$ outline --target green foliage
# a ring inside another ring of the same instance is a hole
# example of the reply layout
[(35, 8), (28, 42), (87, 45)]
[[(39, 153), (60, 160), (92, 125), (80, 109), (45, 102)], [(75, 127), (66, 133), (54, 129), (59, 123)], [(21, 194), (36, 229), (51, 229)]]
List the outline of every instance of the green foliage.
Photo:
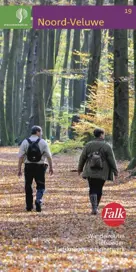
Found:
[(23, 38), (24, 43), (27, 39), (26, 35), (24, 38), (23, 36)]
[(73, 150), (77, 148), (82, 148), (83, 146), (83, 142), (79, 139), (75, 140), (76, 141), (72, 140), (68, 140), (65, 142), (59, 142), (57, 141), (53, 144), (50, 143), (49, 145), (51, 150), (52, 154), (56, 154), (62, 152), (67, 152), (69, 150)]

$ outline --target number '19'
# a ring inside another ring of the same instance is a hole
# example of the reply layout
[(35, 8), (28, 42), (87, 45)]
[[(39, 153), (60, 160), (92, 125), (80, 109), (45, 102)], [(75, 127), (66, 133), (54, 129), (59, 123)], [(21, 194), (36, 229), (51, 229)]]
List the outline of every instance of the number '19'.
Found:
[(125, 14), (132, 14), (132, 9), (125, 9)]

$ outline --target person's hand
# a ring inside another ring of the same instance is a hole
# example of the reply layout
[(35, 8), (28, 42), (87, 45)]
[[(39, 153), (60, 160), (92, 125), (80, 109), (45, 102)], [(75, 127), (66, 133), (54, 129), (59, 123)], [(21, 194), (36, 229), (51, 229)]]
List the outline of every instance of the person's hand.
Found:
[(52, 175), (53, 175), (53, 169), (51, 168), (49, 168), (49, 174)]
[(21, 177), (22, 175), (22, 171), (20, 169), (18, 172), (18, 177)]

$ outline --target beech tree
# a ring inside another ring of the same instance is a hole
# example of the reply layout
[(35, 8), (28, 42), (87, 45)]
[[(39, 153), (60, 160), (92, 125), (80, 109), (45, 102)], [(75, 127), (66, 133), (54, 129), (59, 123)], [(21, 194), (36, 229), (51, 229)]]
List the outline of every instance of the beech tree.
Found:
[(9, 48), (10, 34), (10, 30), (3, 30), (4, 39), (3, 56), (2, 62), (0, 70), (0, 122), (1, 138), (1, 142), (0, 144), (3, 146), (8, 144), (8, 137), (6, 123), (5, 109), (4, 96), (4, 87), (6, 76), (6, 71), (8, 63), (9, 53)]
[[(128, 80), (128, 49), (127, 34), (127, 30), (121, 30), (119, 29), (114, 31), (114, 105), (113, 126), (113, 147), (117, 158), (125, 160), (130, 158), (129, 151), (128, 139), (129, 131), (129, 101)], [(125, 0), (115, 0), (115, 5), (127, 5), (129, 1)]]
[[(135, 92), (134, 109), (134, 113), (131, 127), (130, 142), (130, 146), (131, 158), (132, 158), (130, 163), (128, 167), (128, 169), (133, 169), (136, 165), (136, 30), (134, 30), (133, 33), (134, 49), (134, 88)], [(136, 0), (134, 0), (134, 4), (136, 7)], [(135, 171), (134, 170), (133, 175), (135, 175)]]
[(13, 97), (14, 83), (14, 79), (15, 63), (16, 55), (17, 53), (16, 46), (18, 46), (20, 30), (16, 29), (14, 29), (12, 35), (13, 33), (12, 43), (9, 55), (8, 62), (7, 83), (6, 81), (6, 124), (8, 136), (8, 141), (9, 145), (13, 145), (14, 143), (14, 131), (13, 112)]
[[(88, 99), (88, 95), (92, 92), (93, 96), (95, 94), (96, 96), (97, 88), (97, 81), (99, 73), (100, 62), (101, 54), (101, 30), (93, 30), (91, 45), (90, 50), (90, 57), (88, 70), (88, 74), (87, 85), (86, 91), (87, 101)], [(100, 1), (98, 0), (96, 1), (96, 5), (103, 5), (103, 0)], [(86, 108), (85, 111), (86, 114), (90, 112), (88, 108)], [(95, 109), (94, 109), (90, 111), (92, 112), (90, 113), (95, 114)]]

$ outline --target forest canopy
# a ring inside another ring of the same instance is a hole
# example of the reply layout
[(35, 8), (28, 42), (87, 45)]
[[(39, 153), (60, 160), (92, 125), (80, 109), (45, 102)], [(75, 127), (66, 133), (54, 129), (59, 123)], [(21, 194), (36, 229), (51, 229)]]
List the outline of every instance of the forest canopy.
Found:
[[(122, 159), (130, 159), (131, 155), (135, 156), (135, 92), (136, 85), (135, 74), (135, 30), (102, 30), (84, 29), (61, 29), (29, 30), (11, 29), (0, 30), (0, 131), (1, 145), (14, 145), (21, 142), (24, 138), (29, 136), (32, 125), (36, 124), (42, 126), (43, 130), (43, 136), (50, 141), (57, 141), (64, 142), (70, 139), (75, 141), (77, 136), (82, 141), (88, 141), (92, 136), (92, 132), (95, 127), (103, 127), (106, 131), (107, 137), (113, 144), (114, 149), (117, 156)], [(50, 0), (46, 1), (42, 0), (35, 3), (32, 1), (22, 1), (20, 4), (56, 5), (135, 5), (135, 1), (119, 0), (114, 1), (110, 0), (92, 1), (91, 0), (61, 1)], [(13, 1), (4, 0), (0, 2), (1, 5), (12, 5)], [(14, 4), (18, 5), (19, 1), (14, 1)]]

